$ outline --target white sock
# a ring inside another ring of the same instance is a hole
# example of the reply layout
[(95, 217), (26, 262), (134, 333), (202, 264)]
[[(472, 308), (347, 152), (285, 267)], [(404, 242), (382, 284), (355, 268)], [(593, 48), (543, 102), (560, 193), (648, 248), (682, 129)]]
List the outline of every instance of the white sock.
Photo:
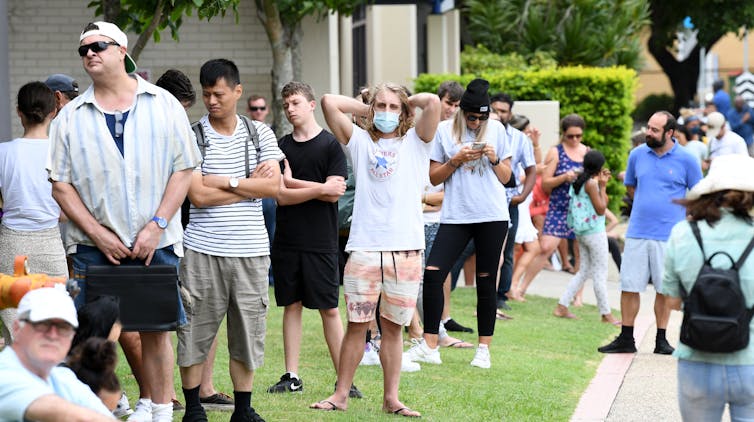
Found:
[(171, 422), (173, 417), (173, 403), (162, 404), (158, 404), (152, 403), (151, 407), (152, 409), (152, 422)]
[(289, 371), (288, 373), (291, 378), (300, 379), (296, 373), (292, 372)]
[(487, 344), (482, 344), (480, 343), (478, 347), (481, 348), (489, 349), (487, 348), (489, 348)]

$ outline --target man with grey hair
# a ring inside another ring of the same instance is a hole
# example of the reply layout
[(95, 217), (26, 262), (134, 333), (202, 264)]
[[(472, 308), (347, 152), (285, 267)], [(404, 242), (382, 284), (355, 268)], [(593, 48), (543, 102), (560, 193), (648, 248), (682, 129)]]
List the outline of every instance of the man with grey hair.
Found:
[(18, 309), (18, 318), (13, 325), (15, 342), (0, 353), (0, 399), (0, 420), (16, 421), (29, 420), (39, 421), (82, 420), (94, 421), (113, 420), (113, 416), (86, 384), (82, 383), (69, 368), (58, 366), (65, 358), (69, 350), (78, 322), (74, 304), (63, 287), (43, 288), (28, 291), (20, 301)]

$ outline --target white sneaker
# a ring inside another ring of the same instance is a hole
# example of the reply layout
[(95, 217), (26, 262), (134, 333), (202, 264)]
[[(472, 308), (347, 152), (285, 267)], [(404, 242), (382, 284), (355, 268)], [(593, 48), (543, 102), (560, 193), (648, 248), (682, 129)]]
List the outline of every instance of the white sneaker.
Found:
[(422, 369), (419, 363), (414, 362), (407, 360), (404, 355), (402, 359), (401, 372), (416, 372)]
[(128, 417), (127, 421), (138, 422), (152, 422), (152, 403), (150, 399), (140, 398), (137, 402), (134, 410), (132, 414)]
[(428, 347), (424, 339), (412, 339), (413, 346), (403, 354), (403, 361), (407, 360), (413, 362), (422, 362), (434, 364), (442, 364), (442, 363), (439, 351), (439, 347), (432, 349)]
[(359, 365), (364, 366), (373, 366), (381, 364), (378, 351), (374, 347), (371, 342), (367, 343), (364, 354), (359, 364)]
[(113, 415), (117, 418), (123, 418), (132, 414), (134, 412), (131, 408), (127, 397), (124, 391), (117, 404), (115, 409), (113, 411)]
[(152, 403), (151, 408), (152, 422), (172, 422), (173, 418), (173, 405), (172, 400), (170, 403), (164, 404), (158, 404)]
[(489, 369), (491, 367), (490, 358), (490, 353), (488, 347), (484, 347), (480, 345), (477, 349), (474, 357), (470, 364), (473, 366), (485, 369)]

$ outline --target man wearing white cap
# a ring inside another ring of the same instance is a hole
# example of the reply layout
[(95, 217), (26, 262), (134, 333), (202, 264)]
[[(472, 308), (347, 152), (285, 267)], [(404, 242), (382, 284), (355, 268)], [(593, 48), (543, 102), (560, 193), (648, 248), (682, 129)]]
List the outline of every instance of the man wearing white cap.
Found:
[(113, 416), (87, 385), (79, 381), (71, 370), (57, 365), (63, 361), (70, 347), (78, 323), (74, 303), (63, 288), (41, 288), (29, 291), (21, 300), (18, 309), (18, 317), (13, 326), (15, 342), (0, 354), (0, 421), (32, 420), (37, 421), (112, 420)]
[(706, 162), (705, 171), (709, 166), (709, 162), (719, 156), (729, 154), (735, 154), (748, 155), (748, 151), (745, 140), (727, 126), (725, 116), (719, 112), (713, 112), (708, 115), (707, 122), (708, 127), (707, 134), (709, 145), (709, 158)]
[[(88, 23), (80, 35), (78, 51), (85, 71), (94, 82), (87, 90), (62, 109), (52, 124), (50, 134), (51, 144), (49, 173), (53, 186), (53, 195), (70, 219), (64, 240), (67, 252), (73, 259), (74, 276), (82, 291), (75, 301), (79, 307), (85, 302), (88, 265), (177, 265), (182, 252), (182, 225), (176, 212), (185, 198), (193, 170), (202, 160), (183, 107), (170, 93), (133, 74), (137, 66), (127, 53), (128, 38), (116, 25), (105, 22)], [(140, 399), (130, 420), (143, 421), (172, 421), (171, 395), (174, 356), (167, 332), (123, 333), (120, 339), (129, 361), (142, 361), (143, 369), (136, 365), (132, 368), (140, 381)], [(180, 314), (178, 323), (185, 323), (185, 315)]]

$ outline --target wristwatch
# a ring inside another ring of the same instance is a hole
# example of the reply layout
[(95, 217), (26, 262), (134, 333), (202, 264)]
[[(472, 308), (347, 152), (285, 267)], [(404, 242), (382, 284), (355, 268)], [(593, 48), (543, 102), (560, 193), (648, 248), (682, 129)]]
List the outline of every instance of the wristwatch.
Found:
[(157, 225), (160, 229), (166, 229), (168, 225), (168, 221), (165, 218), (157, 216), (154, 216), (152, 219)]
[(239, 185), (239, 179), (236, 177), (230, 177), (229, 181), (229, 185), (231, 189), (234, 189), (238, 187)]
[(490, 160), (490, 165), (493, 167), (497, 166), (500, 162), (500, 157), (497, 157), (497, 160), (493, 162), (491, 161)]

